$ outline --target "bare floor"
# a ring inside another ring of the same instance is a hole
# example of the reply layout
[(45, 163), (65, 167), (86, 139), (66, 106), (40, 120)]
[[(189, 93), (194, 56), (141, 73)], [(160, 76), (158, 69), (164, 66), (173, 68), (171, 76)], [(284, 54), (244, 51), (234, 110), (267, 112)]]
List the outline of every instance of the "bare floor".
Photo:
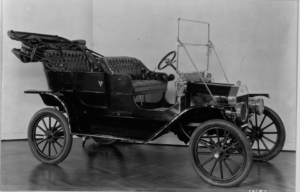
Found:
[(74, 139), (73, 147), (67, 159), (58, 165), (51, 165), (43, 164), (36, 160), (32, 154), (26, 141), (9, 141), (1, 142), (1, 190), (34, 190), (85, 191), (114, 191), (118, 190), (139, 191), (157, 191), (161, 190), (166, 191), (170, 190), (179, 191), (253, 191), (295, 191), (295, 172), (296, 165), (295, 160), (296, 154), (293, 152), (282, 152), (274, 159), (268, 162), (254, 162), (252, 169), (248, 177), (239, 187), (233, 188), (220, 188), (211, 186), (202, 181), (193, 168), (189, 160), (188, 147), (119, 143), (114, 146), (107, 147), (98, 145), (92, 140), (88, 140), (85, 147), (81, 147), (81, 139)]

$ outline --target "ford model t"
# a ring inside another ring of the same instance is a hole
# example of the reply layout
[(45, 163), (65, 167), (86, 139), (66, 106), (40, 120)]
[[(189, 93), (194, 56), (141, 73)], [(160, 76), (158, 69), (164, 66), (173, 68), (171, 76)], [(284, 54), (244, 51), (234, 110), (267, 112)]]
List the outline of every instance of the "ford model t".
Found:
[[(20, 49), (13, 49), (12, 52), (23, 62), (42, 62), (50, 90), (45, 91), (33, 90), (24, 91), (28, 94), (39, 94), (45, 105), (53, 107), (42, 109), (32, 116), (28, 129), (28, 141), (32, 152), (39, 161), (50, 164), (57, 164), (63, 161), (71, 151), (73, 134), (84, 139), (92, 137), (96, 142), (102, 145), (111, 145), (121, 140), (139, 141), (145, 144), (156, 139), (165, 134), (172, 132), (177, 135), (178, 139), (189, 145), (190, 159), (195, 170), (204, 181), (212, 185), (228, 187), (240, 184), (249, 174), (253, 160), (267, 161), (277, 156), (283, 147), (285, 139), (285, 129), (280, 117), (271, 109), (265, 106), (262, 97), (269, 97), (269, 94), (256, 94), (248, 93), (247, 87), (241, 84), (219, 83), (214, 82), (212, 74), (208, 72), (209, 66), (209, 53), (214, 52), (214, 47), (209, 38), (209, 23), (178, 19), (178, 37), (177, 58), (175, 50), (169, 53), (157, 64), (159, 70), (169, 67), (173, 68), (178, 75), (176, 82), (176, 101), (172, 105), (165, 97), (168, 83), (176, 78), (173, 74), (160, 73), (149, 70), (141, 61), (135, 58), (122, 56), (104, 56), (87, 48), (84, 40), (70, 40), (57, 36), (23, 32), (9, 31), (8, 35), (11, 39), (23, 42)], [(179, 35), (180, 23), (187, 22), (203, 25), (208, 29), (208, 37), (206, 43), (202, 44), (183, 42)], [(202, 71), (198, 70), (200, 63), (194, 61), (187, 48), (189, 46), (203, 46), (207, 51), (207, 69)], [(188, 65), (178, 62), (178, 52), (184, 52), (193, 67), (193, 72), (183, 72), (177, 67)], [(156, 101), (148, 98), (155, 95)]]

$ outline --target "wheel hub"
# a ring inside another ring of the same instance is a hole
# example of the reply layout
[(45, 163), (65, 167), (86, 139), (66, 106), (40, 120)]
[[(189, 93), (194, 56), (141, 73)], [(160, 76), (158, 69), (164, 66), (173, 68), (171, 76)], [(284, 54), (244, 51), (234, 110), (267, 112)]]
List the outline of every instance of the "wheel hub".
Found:
[(214, 150), (213, 153), (213, 157), (218, 160), (223, 160), (226, 156), (227, 153), (222, 149), (220, 148), (218, 148)]
[(254, 138), (261, 139), (263, 137), (263, 133), (258, 127), (254, 127), (253, 126), (254, 130), (252, 134)]
[(51, 141), (53, 139), (53, 135), (51, 131), (46, 131), (45, 136), (48, 141)]
[(218, 159), (220, 155), (218, 154), (220, 153), (215, 153), (214, 156), (217, 160)]

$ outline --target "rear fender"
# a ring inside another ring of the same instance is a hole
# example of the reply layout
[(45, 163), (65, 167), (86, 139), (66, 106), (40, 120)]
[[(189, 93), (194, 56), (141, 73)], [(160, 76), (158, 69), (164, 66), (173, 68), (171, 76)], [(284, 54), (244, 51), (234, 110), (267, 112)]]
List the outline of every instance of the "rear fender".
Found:
[(80, 132), (78, 125), (78, 123), (76, 111), (74, 107), (70, 101), (63, 96), (63, 94), (47, 91), (25, 91), (25, 93), (34, 94), (39, 94), (43, 101), (45, 105), (50, 106), (58, 107), (60, 111), (64, 113), (65, 112), (67, 117), (68, 123), (69, 121), (70, 129), (71, 133), (76, 133)]
[(190, 140), (189, 139), (185, 134), (181, 128), (181, 124), (184, 123), (193, 122), (197, 121), (198, 123), (202, 123), (208, 120), (215, 119), (226, 119), (221, 110), (221, 109), (213, 107), (205, 107), (195, 106), (186, 109), (169, 122), (166, 124), (150, 137), (149, 137), (145, 143), (147, 143), (158, 138), (159, 137), (171, 131), (175, 133), (179, 138), (181, 140), (185, 142), (186, 144), (186, 140)]

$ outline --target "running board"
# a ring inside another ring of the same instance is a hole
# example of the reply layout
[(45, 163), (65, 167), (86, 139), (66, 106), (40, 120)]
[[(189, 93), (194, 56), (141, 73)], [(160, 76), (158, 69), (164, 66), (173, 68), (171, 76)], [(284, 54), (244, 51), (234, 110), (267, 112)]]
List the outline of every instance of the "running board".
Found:
[(97, 137), (109, 139), (113, 139), (127, 141), (131, 141), (145, 143), (145, 141), (144, 140), (132, 139), (133, 138), (120, 137), (108, 135), (100, 135), (90, 134), (74, 133), (70, 133), (73, 135), (78, 135), (83, 136), (82, 141), (82, 145), (84, 146), (86, 141), (92, 137)]

